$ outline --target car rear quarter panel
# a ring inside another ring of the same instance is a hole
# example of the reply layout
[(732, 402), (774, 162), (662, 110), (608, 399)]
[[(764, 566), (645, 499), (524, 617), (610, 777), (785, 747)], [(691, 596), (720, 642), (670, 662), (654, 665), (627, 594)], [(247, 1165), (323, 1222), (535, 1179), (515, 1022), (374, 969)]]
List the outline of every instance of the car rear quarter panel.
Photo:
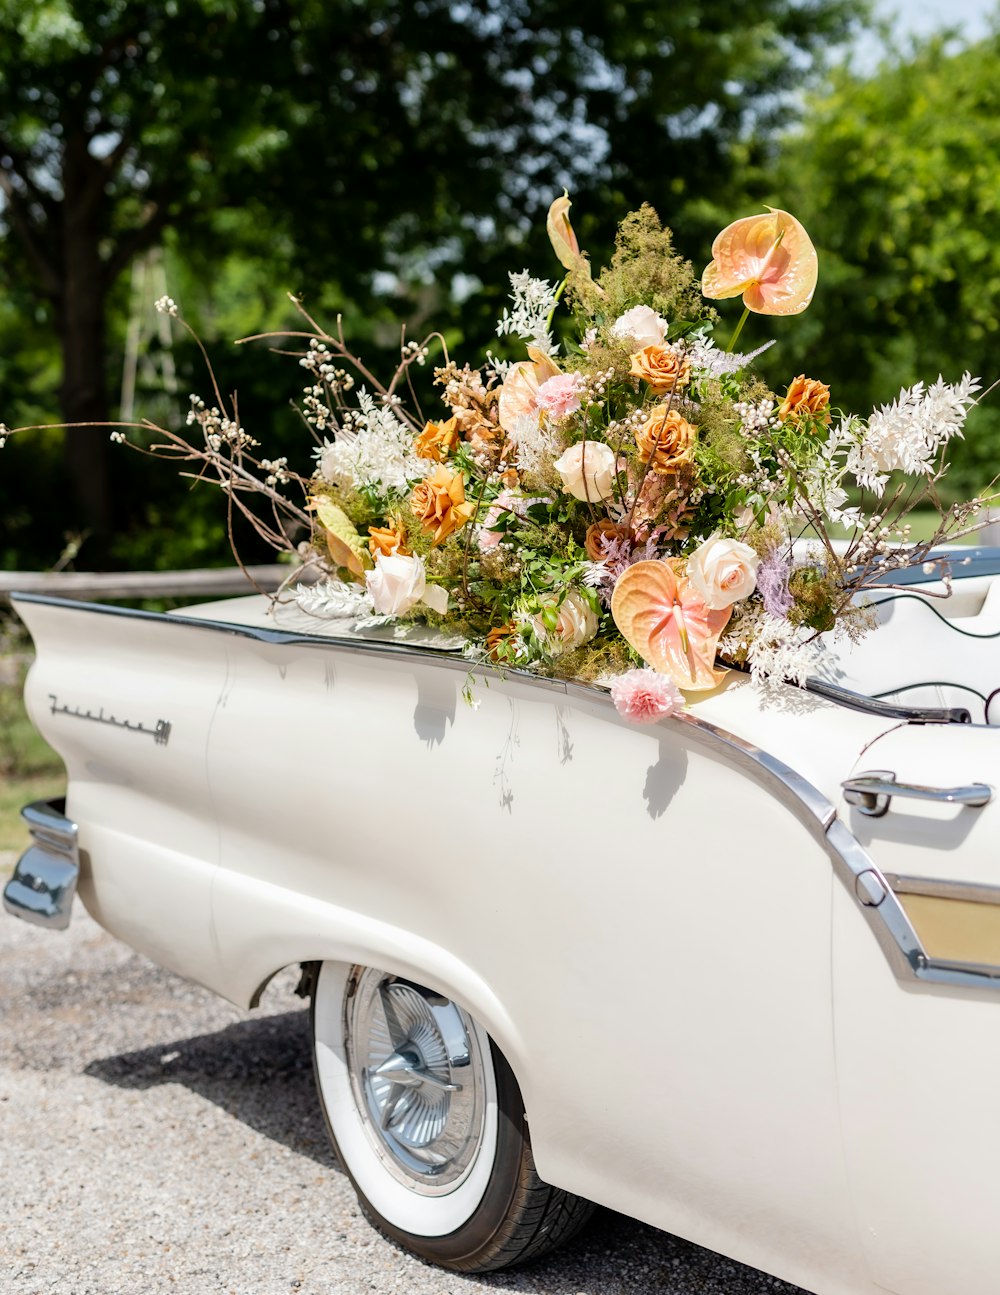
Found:
[(834, 1078), (830, 969), (831, 867), (818, 840), (773, 794), (677, 724), (640, 730), (621, 721), (605, 698), (512, 678), (473, 681), (474, 709), (461, 699), (466, 669), (329, 646), (302, 649), (247, 640), (232, 645), (227, 688), (211, 738), (210, 771), (221, 825), (220, 870), (212, 896), (227, 995), (245, 1002), (274, 968), (301, 957), (357, 961), (420, 979), (458, 999), (484, 1023), (512, 1064), (524, 1094), (539, 1171), (547, 1180), (790, 1278), (830, 1294), (865, 1289), (847, 1200)]
[[(203, 984), (218, 985), (219, 964), (211, 926), (210, 888), (218, 860), (218, 831), (207, 766), (208, 738), (225, 680), (227, 652), (220, 636), (190, 634), (161, 620), (136, 618), (35, 602), (17, 603), (35, 641), (37, 654), (26, 681), (25, 701), (33, 723), (64, 760), (68, 776), (67, 814), (80, 824), (81, 875), (78, 892), (95, 919), (109, 931), (167, 967)], [(166, 741), (157, 741), (153, 731), (159, 721), (170, 725)]]

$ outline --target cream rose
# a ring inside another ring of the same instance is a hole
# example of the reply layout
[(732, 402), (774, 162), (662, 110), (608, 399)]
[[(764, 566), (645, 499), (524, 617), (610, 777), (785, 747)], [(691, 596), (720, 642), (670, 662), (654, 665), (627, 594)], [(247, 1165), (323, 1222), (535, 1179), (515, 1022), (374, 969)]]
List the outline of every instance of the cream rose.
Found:
[(616, 460), (614, 452), (605, 442), (583, 441), (570, 446), (554, 464), (562, 479), (564, 489), (578, 499), (596, 502), (612, 497), (616, 471)]
[(587, 599), (577, 590), (570, 588), (560, 604), (558, 593), (545, 594), (538, 600), (542, 608), (557, 608), (555, 625), (551, 628), (546, 626), (541, 611), (530, 618), (538, 637), (544, 642), (551, 656), (557, 656), (581, 646), (591, 640), (597, 632), (598, 618)]
[(687, 572), (692, 587), (710, 610), (719, 610), (750, 595), (756, 587), (756, 574), (759, 558), (750, 546), (728, 538), (715, 535), (706, 540), (688, 559)]
[(379, 554), (374, 570), (365, 573), (366, 586), (377, 615), (400, 616), (421, 602), (442, 614), (447, 610), (448, 595), (446, 590), (439, 586), (427, 585), (423, 561), (419, 557), (396, 554), (389, 555)]
[(610, 328), (611, 335), (620, 340), (634, 339), (640, 349), (653, 345), (657, 346), (662, 344), (668, 327), (667, 322), (648, 306), (639, 305), (632, 308), (617, 318)]

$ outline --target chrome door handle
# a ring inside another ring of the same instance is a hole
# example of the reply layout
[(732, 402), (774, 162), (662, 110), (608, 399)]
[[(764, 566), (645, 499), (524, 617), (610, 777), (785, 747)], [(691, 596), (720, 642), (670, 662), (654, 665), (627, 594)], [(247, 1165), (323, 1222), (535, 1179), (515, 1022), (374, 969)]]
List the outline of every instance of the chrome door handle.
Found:
[(858, 809), (860, 813), (873, 817), (883, 816), (888, 811), (892, 796), (972, 807), (982, 807), (991, 802), (995, 789), (988, 784), (978, 783), (948, 788), (897, 782), (895, 772), (883, 770), (871, 770), (855, 775), (841, 783), (846, 802)]

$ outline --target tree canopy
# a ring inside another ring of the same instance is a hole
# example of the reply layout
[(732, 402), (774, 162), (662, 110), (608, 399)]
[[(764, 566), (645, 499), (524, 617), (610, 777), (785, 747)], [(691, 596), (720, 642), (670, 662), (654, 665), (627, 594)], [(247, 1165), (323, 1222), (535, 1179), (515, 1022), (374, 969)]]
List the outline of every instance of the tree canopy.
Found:
[[(284, 286), (316, 292), (324, 281), (364, 306), (387, 271), (404, 284), (461, 270), (465, 284), (496, 284), (522, 251), (526, 232), (563, 184), (576, 196), (582, 233), (597, 253), (625, 210), (651, 199), (671, 223), (703, 230), (698, 211), (722, 198), (735, 184), (732, 142), (790, 113), (789, 93), (867, 9), (867, 0), (610, 0), (0, 0), (0, 218), (8, 234), (0, 248), (0, 284), (19, 301), (34, 300), (33, 327), (50, 328), (61, 349), (60, 415), (70, 421), (100, 421), (114, 412), (108, 389), (109, 360), (123, 308), (115, 287), (131, 259), (175, 230), (181, 253), (208, 264), (234, 248), (267, 261)], [(81, 523), (105, 536), (125, 520), (108, 475), (106, 435), (96, 432), (66, 438)], [(481, 335), (485, 314), (477, 298), (466, 302), (463, 326)], [(4, 418), (20, 393), (3, 388)]]
[[(988, 385), (1000, 378), (1000, 244), (995, 233), (1000, 201), (1000, 84), (995, 77), (1000, 37), (957, 50), (940, 38), (883, 64), (874, 75), (865, 78), (840, 69), (828, 93), (809, 104), (803, 130), (787, 141), (781, 163), (791, 201), (820, 249), (822, 272), (815, 301), (800, 325), (819, 376), (832, 381), (837, 403), (863, 410), (892, 399), (901, 386), (943, 375), (952, 381), (968, 368)], [(978, 490), (995, 475), (1000, 437), (1000, 404), (993, 395), (975, 415), (966, 444), (958, 449), (964, 469), (958, 478), (965, 489)]]

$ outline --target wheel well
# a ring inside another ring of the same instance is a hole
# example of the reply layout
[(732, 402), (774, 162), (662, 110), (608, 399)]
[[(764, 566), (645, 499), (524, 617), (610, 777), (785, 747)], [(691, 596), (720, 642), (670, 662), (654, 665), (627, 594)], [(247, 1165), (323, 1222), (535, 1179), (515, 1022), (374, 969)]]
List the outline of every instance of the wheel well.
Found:
[[(304, 999), (311, 999), (320, 962), (316, 961), (299, 963), (300, 977), (294, 991), (297, 996)], [(258, 985), (251, 998), (249, 1004), (250, 1009), (257, 1008), (264, 993), (271, 982), (286, 967), (277, 967)], [(290, 966), (295, 964), (286, 964)]]
[[(297, 996), (311, 1002), (314, 994), (315, 986), (322, 960), (315, 959), (299, 962), (300, 975), (294, 991)], [(516, 1053), (512, 1059), (510, 1050), (503, 1046), (504, 1040), (498, 1037), (488, 1021), (482, 1019), (473, 1006), (468, 1009), (486, 1031), (494, 1048), (500, 1053), (514, 1075), (515, 1081), (523, 1094)], [(259, 985), (248, 1004), (251, 1009), (257, 1008), (263, 995), (271, 981), (286, 968), (296, 966), (293, 961), (274, 969)], [(440, 984), (431, 973), (426, 981), (419, 975), (405, 977), (417, 981), (450, 997), (454, 996), (452, 989)]]

